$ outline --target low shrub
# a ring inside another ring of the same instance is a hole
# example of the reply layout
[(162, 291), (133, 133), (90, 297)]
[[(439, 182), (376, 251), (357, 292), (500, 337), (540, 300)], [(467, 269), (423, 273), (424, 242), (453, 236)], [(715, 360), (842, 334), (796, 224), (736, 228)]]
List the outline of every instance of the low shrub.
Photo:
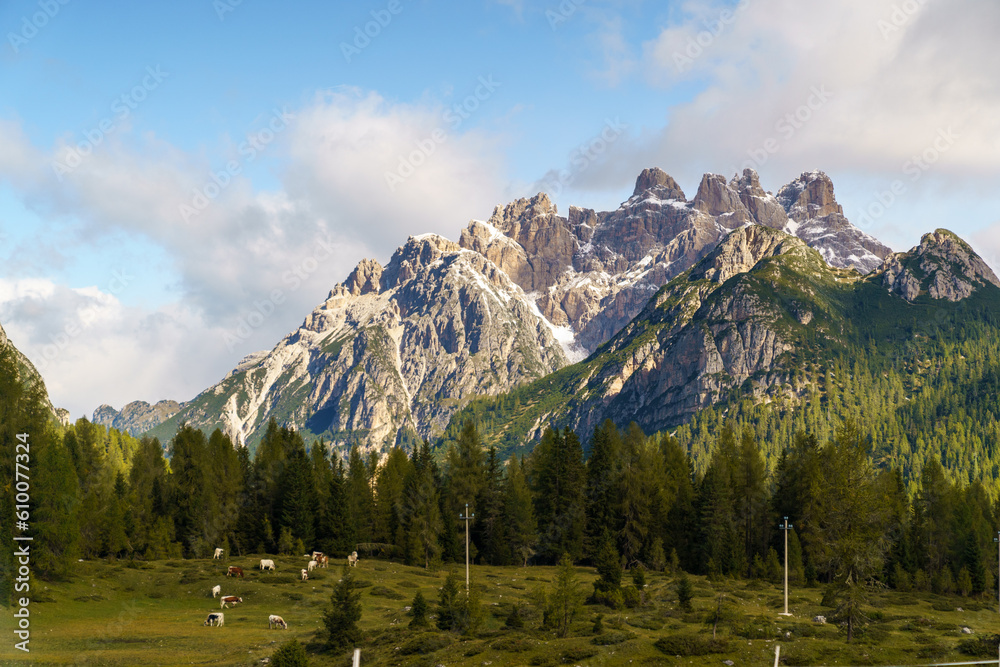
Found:
[(997, 646), (1000, 645), (1000, 635), (995, 634), (993, 635), (982, 635), (959, 642), (958, 649), (960, 653), (974, 657), (993, 658), (997, 655)]
[(729, 644), (726, 640), (705, 638), (695, 635), (672, 635), (657, 640), (653, 645), (660, 651), (668, 655), (688, 657), (689, 656), (701, 656), (714, 654), (725, 653), (729, 651)]
[(587, 647), (576, 647), (564, 651), (561, 657), (562, 664), (574, 664), (588, 659), (598, 654), (598, 650)]
[(635, 637), (635, 634), (630, 632), (615, 631), (611, 631), (596, 636), (591, 639), (592, 644), (600, 646), (604, 646), (617, 645)]
[(649, 615), (643, 615), (627, 618), (626, 623), (634, 627), (656, 631), (661, 630), (664, 625), (664, 620), (655, 616)]
[(528, 651), (535, 647), (536, 642), (525, 637), (513, 635), (501, 638), (491, 644), (489, 647), (495, 650), (504, 652), (517, 653)]
[(441, 649), (451, 644), (452, 640), (447, 635), (436, 633), (423, 633), (412, 638), (403, 644), (400, 648), (399, 652), (403, 655), (408, 655), (419, 654), (424, 655), (432, 653)]

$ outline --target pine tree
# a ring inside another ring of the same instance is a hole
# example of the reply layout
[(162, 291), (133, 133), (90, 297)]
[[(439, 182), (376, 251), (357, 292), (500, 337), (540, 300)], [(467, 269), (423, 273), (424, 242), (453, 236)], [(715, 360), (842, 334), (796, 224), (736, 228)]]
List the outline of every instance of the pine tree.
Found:
[(526, 566), (538, 539), (530, 489), (525, 478), (521, 462), (514, 455), (508, 463), (506, 478), (504, 482), (502, 514), (509, 555), (506, 563)]
[(595, 429), (591, 441), (590, 454), (586, 464), (586, 506), (588, 553), (595, 553), (605, 530), (617, 530), (624, 524), (621, 515), (621, 494), (624, 474), (621, 435), (612, 421), (607, 419)]
[(580, 443), (574, 432), (567, 428), (562, 433), (548, 428), (531, 455), (531, 479), (539, 531), (539, 553), (550, 562), (554, 562), (565, 552), (572, 558), (582, 556), (585, 525), (584, 500), (585, 474)]
[(357, 583), (350, 567), (344, 566), (341, 573), (341, 579), (334, 587), (331, 597), (331, 606), (325, 613), (323, 619), (327, 634), (326, 644), (329, 651), (339, 652), (356, 645), (360, 642), (362, 635), (357, 625), (361, 618), (362, 609), (360, 600), (361, 594), (357, 589)]
[(867, 581), (882, 569), (884, 556), (889, 546), (886, 536), (888, 525), (887, 503), (871, 460), (869, 446), (856, 424), (848, 422), (838, 429), (837, 438), (825, 449), (829, 457), (824, 496), (825, 501), (820, 528), (827, 542), (828, 566), (835, 578), (841, 602), (838, 611), (847, 622), (847, 640), (852, 641), (856, 626), (865, 619), (861, 607), (866, 600)]
[(297, 639), (293, 639), (283, 643), (271, 657), (270, 664), (271, 667), (308, 667), (310, 663), (304, 646)]
[(559, 562), (552, 593), (548, 598), (550, 618), (554, 619), (558, 637), (566, 637), (569, 631), (571, 623), (578, 612), (582, 603), (582, 594), (579, 589), (580, 586), (572, 560), (568, 554), (563, 554)]
[(414, 628), (424, 628), (429, 627), (428, 612), (428, 605), (422, 593), (419, 590), (415, 595), (411, 605), (411, 610), (412, 618), (409, 627)]
[(404, 493), (401, 512), (401, 529), (405, 537), (405, 550), (407, 561), (411, 564), (422, 564), (426, 568), (440, 556), (439, 538), (443, 528), (439, 502), (436, 469), (430, 450), (429, 443), (425, 440), (419, 448), (413, 452), (412, 465), (404, 484)]

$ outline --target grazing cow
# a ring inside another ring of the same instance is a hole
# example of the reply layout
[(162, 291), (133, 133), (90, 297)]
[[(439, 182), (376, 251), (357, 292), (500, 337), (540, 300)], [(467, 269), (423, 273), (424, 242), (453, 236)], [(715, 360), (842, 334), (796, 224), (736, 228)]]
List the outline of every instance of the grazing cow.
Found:
[(260, 570), (268, 569), (274, 572), (275, 566), (274, 561), (270, 559), (261, 559), (260, 564)]
[(235, 605), (242, 602), (242, 598), (235, 596), (225, 596), (221, 598), (221, 608), (225, 609), (227, 604)]
[(310, 560), (307, 566), (307, 570), (311, 572), (317, 565), (317, 561), (315, 560)]
[(306, 569), (302, 569), (301, 572), (301, 580), (304, 581), (308, 580), (308, 572)]
[(213, 612), (208, 614), (208, 616), (204, 624), (206, 626), (215, 626), (222, 627), (224, 624), (224, 614), (220, 612)]
[(217, 585), (212, 588), (212, 597), (214, 598), (221, 594), (221, 585)]
[(280, 616), (276, 615), (269, 615), (269, 629), (276, 628), (280, 627), (287, 630), (288, 626), (286, 622)]
[(328, 565), (328, 556), (320, 554), (316, 559), (319, 567), (326, 568)]
[(357, 563), (359, 559), (356, 551), (355, 551), (347, 557), (347, 559), (349, 566), (354, 567)]
[(224, 550), (221, 548), (215, 548), (214, 552), (213, 559), (222, 559)]
[(244, 574), (242, 568), (235, 566), (229, 566), (226, 576), (236, 576), (240, 578), (244, 578)]

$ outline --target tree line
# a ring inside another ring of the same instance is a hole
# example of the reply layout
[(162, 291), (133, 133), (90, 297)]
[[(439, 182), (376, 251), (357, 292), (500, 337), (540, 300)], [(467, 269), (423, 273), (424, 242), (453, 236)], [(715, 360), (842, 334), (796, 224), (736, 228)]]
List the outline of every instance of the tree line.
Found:
[[(609, 567), (672, 569), (707, 575), (777, 579), (781, 576), (781, 521), (788, 516), (790, 580), (834, 584), (850, 609), (859, 609), (868, 585), (876, 581), (899, 589), (978, 594), (994, 589), (993, 539), (1000, 524), (1000, 507), (979, 480), (964, 484), (952, 480), (935, 457), (925, 461), (915, 487), (905, 484), (901, 470), (871, 456), (879, 447), (856, 423), (845, 423), (826, 441), (800, 431), (772, 467), (765, 463), (762, 444), (752, 429), (722, 428), (701, 472), (679, 439), (667, 434), (648, 436), (634, 423), (623, 429), (606, 420), (583, 442), (572, 429), (547, 429), (533, 450), (501, 460), (496, 448), (485, 448), (475, 424), (469, 420), (444, 451), (434, 451), (426, 440), (408, 452), (400, 448), (365, 454), (356, 446), (342, 457), (320, 439), (308, 447), (299, 433), (271, 422), (253, 456), (218, 430), (210, 435), (183, 425), (169, 444), (170, 459), (157, 439), (135, 439), (84, 420), (58, 428), (41, 407), (41, 397), (14, 381), (0, 380), (4, 468), (10, 469), (14, 435), (24, 429), (32, 431), (32, 522), (35, 575), (52, 580), (68, 576), (76, 558), (205, 558), (218, 546), (234, 557), (254, 553), (303, 553), (317, 549), (338, 557), (356, 550), (424, 567), (465, 560), (465, 529), (460, 517), (467, 502), (475, 517), (470, 526), (471, 560), (492, 565), (556, 564), (566, 555), (572, 562)], [(8, 486), (2, 510), (6, 524), (12, 505)], [(11, 576), (5, 576), (4, 594), (9, 600)], [(5, 555), (5, 575), (14, 567)]]

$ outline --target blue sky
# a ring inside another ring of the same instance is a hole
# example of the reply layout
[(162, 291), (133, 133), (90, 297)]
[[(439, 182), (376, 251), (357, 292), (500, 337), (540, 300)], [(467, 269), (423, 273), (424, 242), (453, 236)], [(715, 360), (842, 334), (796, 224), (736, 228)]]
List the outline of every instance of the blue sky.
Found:
[[(663, 167), (693, 197), (702, 173), (756, 167), (765, 188), (774, 191), (803, 171), (822, 168), (832, 177), (846, 216), (897, 250), (908, 249), (926, 231), (945, 226), (966, 237), (995, 268), (1000, 268), (1000, 58), (992, 42), (1000, 30), (1000, 8), (985, 0), (845, 0), (835, 3), (759, 0), (700, 2), (478, 0), (461, 4), (406, 0), (347, 3), (182, 0), (161, 6), (148, 3), (16, 0), (0, 4), (0, 249), (0, 324), (42, 371), (54, 400), (79, 418), (105, 402), (119, 408), (130, 400), (188, 399), (218, 380), (245, 354), (273, 347), (365, 256), (385, 262), (407, 235), (433, 231), (455, 239), (470, 218), (488, 218), (494, 206), (544, 189), (564, 212), (571, 205), (611, 209), (630, 196), (635, 177), (646, 166)], [(247, 336), (234, 333), (254, 312), (261, 314)], [(887, 196), (896, 180), (903, 193)]]

